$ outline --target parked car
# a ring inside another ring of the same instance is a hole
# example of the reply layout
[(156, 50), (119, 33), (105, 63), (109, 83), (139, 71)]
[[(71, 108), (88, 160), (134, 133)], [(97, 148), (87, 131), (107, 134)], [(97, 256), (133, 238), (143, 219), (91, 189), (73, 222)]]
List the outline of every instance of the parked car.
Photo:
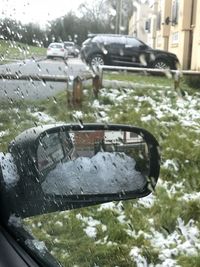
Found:
[(65, 41), (64, 44), (64, 45), (68, 52), (68, 55), (70, 55), (74, 57), (78, 57), (80, 51), (79, 50), (77, 46), (74, 42)]
[(119, 65), (137, 67), (146, 67), (164, 69), (170, 68), (171, 69), (176, 69), (179, 61), (176, 55), (162, 50), (153, 49), (138, 39), (134, 37), (122, 35), (106, 34), (97, 34), (93, 35), (89, 35), (87, 40), (83, 42), (81, 50), (81, 58), (88, 64), (92, 66), (99, 65)]
[(64, 59), (66, 59), (68, 56), (68, 51), (65, 47), (63, 43), (52, 43), (48, 46), (47, 53), (47, 58), (60, 57)]

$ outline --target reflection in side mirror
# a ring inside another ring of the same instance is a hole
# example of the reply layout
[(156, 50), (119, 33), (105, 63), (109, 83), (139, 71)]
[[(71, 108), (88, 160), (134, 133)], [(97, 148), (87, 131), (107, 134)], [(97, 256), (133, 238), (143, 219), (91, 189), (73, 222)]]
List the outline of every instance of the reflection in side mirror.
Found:
[(9, 194), (9, 190), (5, 189), (5, 201), (7, 204), (9, 214), (15, 213), (22, 217), (31, 216), (56, 211), (70, 209), (118, 200), (123, 200), (143, 197), (149, 194), (155, 188), (159, 173), (159, 159), (158, 144), (156, 140), (150, 133), (143, 129), (135, 127), (124, 125), (85, 124), (82, 128), (77, 124), (55, 126), (50, 125), (29, 129), (18, 136), (9, 146), (9, 152), (11, 153), (19, 175), (16, 185), (12, 189), (12, 194)]
[(71, 131), (67, 134), (62, 132), (58, 133), (54, 133), (43, 136), (39, 143), (37, 153), (38, 165), (38, 169), (41, 174), (43, 191), (48, 194), (64, 195), (113, 194), (137, 190), (142, 192), (146, 186), (149, 169), (149, 159), (148, 146), (142, 137), (134, 133), (126, 131), (120, 131), (97, 130), (93, 131)]

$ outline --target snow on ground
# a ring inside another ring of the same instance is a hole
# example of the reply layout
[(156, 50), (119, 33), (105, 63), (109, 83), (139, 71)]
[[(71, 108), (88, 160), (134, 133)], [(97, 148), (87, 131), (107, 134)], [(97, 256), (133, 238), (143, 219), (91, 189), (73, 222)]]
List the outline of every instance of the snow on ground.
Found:
[[(157, 231), (153, 228), (151, 230), (151, 234), (150, 238), (149, 238), (153, 247), (159, 249), (159, 259), (163, 262), (164, 262), (169, 259), (179, 255), (181, 255), (179, 254), (191, 256), (192, 255), (197, 255), (200, 248), (200, 238), (199, 240), (200, 234), (199, 229), (198, 229), (193, 220), (190, 220), (186, 226), (184, 222), (181, 218), (177, 218), (177, 225), (176, 229), (173, 233), (166, 235), (163, 234)], [(176, 267), (177, 266), (176, 264), (174, 265), (170, 265)]]
[[(99, 225), (101, 225), (101, 222), (92, 218), (90, 215), (90, 217), (86, 217), (82, 216), (80, 213), (76, 215), (76, 218), (82, 222), (85, 228), (83, 229), (88, 237), (93, 238), (95, 238), (97, 234), (96, 226)], [(105, 230), (105, 225), (104, 228)], [(102, 226), (103, 228), (103, 225)]]
[(4, 181), (6, 189), (9, 189), (15, 186), (17, 183), (19, 179), (19, 177), (16, 165), (15, 165), (13, 157), (10, 153), (5, 154), (0, 152), (0, 164), (2, 171)]
[(43, 112), (37, 112), (31, 113), (33, 112), (29, 111), (31, 114), (33, 116), (38, 120), (41, 122), (46, 123), (54, 123), (56, 122), (54, 118), (51, 117), (47, 114)]
[[(135, 246), (131, 248), (129, 254), (138, 267), (179, 267), (174, 257), (181, 255), (196, 255), (200, 250), (200, 233), (195, 221), (191, 219), (187, 224), (180, 218), (177, 218), (175, 231), (167, 235), (158, 231), (154, 227), (154, 218), (148, 218), (149, 224), (149, 232), (137, 231), (128, 229), (124, 229), (130, 237), (137, 238), (141, 235), (151, 242), (152, 247), (159, 250), (159, 258), (162, 263), (154, 266), (153, 264), (148, 265), (147, 261), (142, 254), (142, 249)], [(159, 119), (161, 124), (165, 124), (169, 122), (161, 120), (166, 116), (173, 116), (177, 118), (177, 121), (169, 123), (174, 124), (178, 122), (183, 126), (190, 126), (191, 130), (198, 132), (200, 128), (200, 106), (199, 97), (189, 96), (187, 93), (184, 98), (177, 99), (175, 107), (171, 99), (167, 97), (162, 97), (163, 92), (156, 90), (160, 96), (159, 103), (151, 97), (143, 96), (132, 96), (137, 103), (135, 110), (140, 110), (141, 104), (145, 101), (149, 103), (155, 113), (155, 116), (149, 115), (143, 116), (142, 120), (146, 122), (156, 118)], [(108, 236), (106, 235), (107, 227), (99, 220), (94, 219), (92, 216), (86, 217), (80, 213), (75, 216), (82, 224), (84, 231), (89, 238), (94, 239), (97, 237), (97, 226), (102, 227), (102, 231), (105, 232), (105, 236), (100, 240), (95, 241), (95, 244), (104, 244), (108, 246), (118, 245), (108, 240)], [(105, 210), (116, 211), (119, 223), (126, 226), (128, 222), (125, 215), (122, 202), (115, 203), (111, 202), (103, 204), (98, 207), (97, 212), (101, 212)], [(107, 97), (117, 105), (124, 100), (129, 98), (134, 89), (121, 91), (114, 89), (110, 90), (102, 89), (100, 93), (102, 96)], [(96, 111), (95, 115), (99, 122), (109, 121), (108, 111), (113, 106), (100, 104), (99, 100), (94, 100), (92, 106)], [(172, 183), (159, 178), (157, 187), (162, 187), (166, 190), (169, 196), (172, 196), (184, 188), (184, 180), (181, 182)], [(156, 197), (154, 193), (144, 198), (138, 200), (134, 206), (136, 208), (142, 207), (149, 209), (153, 207)], [(187, 202), (193, 200), (200, 201), (200, 192), (194, 192), (192, 193), (184, 193), (179, 198), (183, 201)], [(171, 169), (177, 172), (179, 169), (177, 162), (173, 159), (168, 159), (163, 162), (162, 168)], [(46, 114), (39, 112), (33, 114), (39, 121), (48, 122), (56, 122)], [(8, 172), (6, 182), (9, 186), (17, 182), (17, 179), (9, 179), (9, 175), (14, 171), (11, 167), (11, 171)], [(42, 251), (46, 248), (41, 244), (27, 241), (27, 245), (36, 247)], [(18, 225), (22, 223), (13, 215), (10, 219), (11, 224)], [(75, 110), (73, 117), (78, 119), (82, 119), (84, 114)], [(62, 228), (62, 222), (58, 220), (55, 225)], [(199, 140), (196, 140), (194, 145), (199, 146)], [(0, 137), (5, 134), (1, 132)], [(171, 90), (166, 87), (165, 89)]]
[[(159, 250), (159, 258), (163, 264), (157, 264), (156, 267), (179, 267), (174, 257), (178, 255), (189, 255), (187, 256), (197, 255), (200, 247), (200, 232), (195, 222), (191, 219), (186, 225), (181, 218), (177, 218), (177, 225), (175, 231), (167, 236), (162, 233), (157, 231), (153, 226), (153, 218), (149, 218), (151, 229), (150, 233), (141, 232), (137, 233), (128, 229), (125, 230), (129, 235), (135, 238), (142, 234), (151, 241), (152, 247)], [(156, 91), (160, 94), (159, 105), (158, 101), (149, 96), (132, 96), (137, 102), (135, 108), (136, 112), (140, 110), (141, 103), (145, 101), (149, 103), (155, 114), (154, 116), (150, 115), (144, 116), (140, 119), (146, 122), (151, 120), (157, 118), (161, 124), (167, 124), (168, 122), (159, 120), (167, 116), (171, 117), (175, 116), (177, 121), (172, 121), (168, 124), (176, 124), (178, 122), (185, 127), (190, 126), (190, 130), (196, 132), (200, 132), (200, 106), (199, 97), (195, 96), (191, 96), (186, 93), (185, 97), (176, 99), (175, 107), (170, 97), (162, 97), (163, 92)], [(119, 90), (115, 89), (107, 91), (105, 90), (101, 91), (101, 96), (107, 97), (115, 103), (115, 105), (125, 99), (129, 98), (133, 90), (127, 90), (126, 93), (121, 93), (118, 98)], [(172, 196), (184, 188), (184, 181), (171, 184), (172, 183), (159, 179), (158, 186), (165, 188), (169, 196)], [(138, 247), (133, 247), (130, 251), (130, 255), (138, 267), (152, 266), (154, 265), (148, 265), (146, 260)], [(124, 213), (118, 209), (114, 203), (107, 203), (109, 204), (104, 204), (99, 207), (98, 211), (102, 211), (104, 209), (119, 211), (118, 219), (122, 225), (127, 223)], [(138, 204), (146, 208), (151, 208), (154, 204), (155, 196), (152, 194), (144, 198), (138, 200), (134, 207)], [(179, 169), (178, 163), (173, 159), (168, 159), (163, 163), (162, 168), (171, 169), (178, 173)], [(200, 200), (200, 193), (198, 192), (183, 194), (180, 198), (183, 201)], [(106, 114), (112, 106), (106, 105), (101, 105), (96, 99), (92, 105), (98, 110), (104, 110)], [(199, 146), (199, 140), (195, 140), (195, 145)], [(105, 114), (107, 122), (109, 120)]]
[(9, 134), (9, 130), (4, 130), (6, 131), (0, 131), (0, 137), (1, 139), (4, 135), (5, 136)]

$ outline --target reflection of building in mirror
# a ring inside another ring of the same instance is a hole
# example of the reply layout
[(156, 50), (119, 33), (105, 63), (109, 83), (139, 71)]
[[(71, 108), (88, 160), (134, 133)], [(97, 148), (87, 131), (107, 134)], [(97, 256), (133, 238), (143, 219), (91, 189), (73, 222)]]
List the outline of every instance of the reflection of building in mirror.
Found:
[(105, 152), (99, 152), (91, 158), (87, 157), (80, 157), (72, 161), (64, 162), (57, 165), (55, 169), (51, 170), (46, 177), (45, 181), (42, 184), (43, 192), (49, 194), (63, 195), (96, 194), (113, 194), (134, 191), (143, 191), (147, 181), (146, 177), (140, 172), (135, 169), (136, 164), (135, 160), (124, 153), (114, 152), (115, 153)]
[(47, 169), (50, 168), (54, 167), (55, 165), (56, 164), (62, 160), (66, 160), (69, 159), (71, 154), (73, 150), (73, 144), (72, 144), (70, 136), (65, 132), (58, 132), (54, 133), (51, 133), (42, 137), (40, 141), (38, 146), (37, 153), (38, 171), (42, 172)]
[[(75, 148), (75, 152), (74, 154), (76, 158), (81, 156), (86, 157), (91, 157), (98, 153), (99, 151), (104, 152), (122, 152), (131, 157), (136, 159), (136, 170), (140, 171), (146, 175), (148, 175), (149, 165), (148, 147), (142, 136), (139, 135), (134, 132), (126, 131), (118, 131), (98, 130), (88, 131), (90, 130), (85, 131), (81, 131), (73, 132), (73, 143)], [(72, 136), (72, 133), (69, 134)]]
[(94, 147), (96, 143), (102, 143), (104, 139), (104, 131), (102, 130), (94, 130), (90, 131), (82, 131), (74, 132), (74, 144), (76, 152), (78, 156), (84, 156), (91, 157), (95, 154), (95, 150)]
[(143, 138), (139, 135), (133, 132), (123, 131), (105, 131), (104, 135), (105, 143), (119, 143), (121, 142), (122, 144), (127, 143), (136, 143), (143, 142)]

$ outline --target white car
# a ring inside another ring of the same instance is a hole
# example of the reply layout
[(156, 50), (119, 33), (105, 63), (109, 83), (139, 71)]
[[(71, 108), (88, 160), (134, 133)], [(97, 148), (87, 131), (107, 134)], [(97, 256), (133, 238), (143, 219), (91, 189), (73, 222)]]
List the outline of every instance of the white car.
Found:
[(52, 43), (48, 46), (47, 53), (47, 58), (58, 57), (62, 57), (60, 58), (66, 59), (68, 56), (68, 52), (66, 48), (65, 48), (63, 43)]

